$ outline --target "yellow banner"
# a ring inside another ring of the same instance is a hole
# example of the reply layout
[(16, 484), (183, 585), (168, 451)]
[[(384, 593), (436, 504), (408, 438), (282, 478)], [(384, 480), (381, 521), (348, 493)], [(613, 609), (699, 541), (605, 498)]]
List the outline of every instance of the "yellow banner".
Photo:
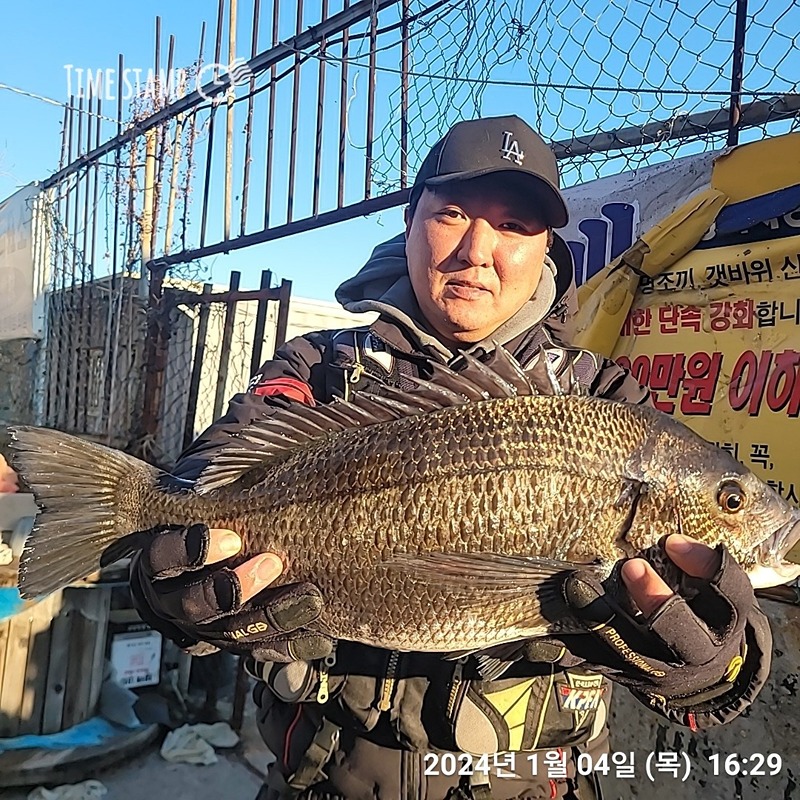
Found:
[(727, 450), (775, 488), (785, 498), (800, 506), (800, 276), (800, 209), (766, 226), (761, 223), (752, 231), (703, 242), (656, 277), (643, 277), (612, 357), (630, 370), (641, 383), (651, 388), (657, 407), (678, 417), (698, 433)]

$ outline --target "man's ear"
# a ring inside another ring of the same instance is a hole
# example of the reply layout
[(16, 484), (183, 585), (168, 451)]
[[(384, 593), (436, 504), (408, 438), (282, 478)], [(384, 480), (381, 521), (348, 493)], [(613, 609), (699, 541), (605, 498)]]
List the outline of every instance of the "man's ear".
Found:
[(404, 209), (404, 214), (405, 232), (407, 236), (410, 230), (411, 224), (413, 218), (410, 211), (410, 206), (406, 205)]

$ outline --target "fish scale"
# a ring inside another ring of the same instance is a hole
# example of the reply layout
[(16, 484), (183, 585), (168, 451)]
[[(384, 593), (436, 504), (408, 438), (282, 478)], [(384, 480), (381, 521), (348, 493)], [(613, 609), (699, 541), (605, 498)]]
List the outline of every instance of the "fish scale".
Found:
[[(51, 591), (92, 570), (105, 550), (116, 553), (131, 532), (166, 524), (204, 523), (237, 531), (244, 542), (239, 562), (263, 552), (278, 553), (286, 568), (278, 583), (311, 582), (323, 592), (324, 610), (314, 627), (332, 636), (390, 649), (444, 652), (475, 649), (570, 629), (576, 625), (559, 591), (569, 572), (585, 568), (608, 580), (616, 562), (655, 545), (665, 535), (681, 531), (713, 545), (723, 542), (745, 568), (767, 568), (778, 582), (792, 579), (780, 558), (800, 537), (800, 514), (732, 457), (657, 410), (578, 395), (543, 396), (509, 359), (494, 370), (469, 360), (463, 374), (438, 367), (436, 382), (420, 382), (416, 395), (386, 388), (386, 397), (356, 396), (352, 402), (309, 408), (292, 404), (241, 432), (213, 461), (192, 491), (125, 454), (52, 431), (22, 427), (15, 432), (19, 467), (44, 510), (21, 562), (20, 584), (24, 597)], [(745, 499), (741, 514), (726, 511), (724, 498), (733, 491)]]

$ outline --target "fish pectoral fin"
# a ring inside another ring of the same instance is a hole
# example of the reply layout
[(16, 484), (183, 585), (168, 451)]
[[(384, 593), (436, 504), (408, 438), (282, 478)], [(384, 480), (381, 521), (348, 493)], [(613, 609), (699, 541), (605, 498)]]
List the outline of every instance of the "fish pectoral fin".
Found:
[(387, 569), (403, 571), (427, 593), (451, 590), (454, 596), (451, 600), (464, 608), (474, 608), (479, 615), (491, 605), (492, 613), (520, 637), (515, 641), (477, 650), (451, 651), (445, 658), (453, 661), (468, 656), (477, 656), (480, 674), (487, 680), (504, 672), (508, 664), (519, 658), (526, 638), (546, 635), (561, 628), (566, 620), (572, 619), (572, 613), (563, 592), (564, 581), (578, 570), (603, 576), (603, 564), (583, 563), (546, 558), (492, 553), (457, 553), (433, 552), (422, 554), (396, 554), (392, 560), (383, 563)]
[(614, 504), (614, 508), (619, 510), (637, 505), (640, 496), (646, 489), (645, 484), (641, 481), (627, 478), (622, 481), (619, 495)]

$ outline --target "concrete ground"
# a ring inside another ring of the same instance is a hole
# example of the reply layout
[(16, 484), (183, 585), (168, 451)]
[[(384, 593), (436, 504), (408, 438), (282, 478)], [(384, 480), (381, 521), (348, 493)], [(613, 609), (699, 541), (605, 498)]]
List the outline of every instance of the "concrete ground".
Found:
[[(797, 779), (797, 766), (800, 761), (800, 719), (797, 702), (800, 683), (800, 607), (766, 601), (761, 604), (771, 622), (775, 639), (770, 680), (747, 712), (726, 725), (692, 734), (686, 727), (667, 724), (663, 718), (647, 710), (624, 691), (616, 690), (610, 723), (612, 752), (635, 752), (636, 768), (634, 779), (603, 778), (608, 800), (732, 800), (800, 800), (800, 783)], [(122, 765), (92, 776), (102, 781), (109, 790), (105, 800), (253, 800), (261, 783), (260, 777), (273, 758), (259, 737), (254, 721), (252, 700), (248, 703), (240, 746), (232, 752), (218, 751), (219, 763), (208, 767), (169, 764), (160, 757), (155, 747)], [(779, 772), (761, 777), (712, 773), (709, 756), (718, 753), (723, 760), (733, 753), (743, 757), (767, 753), (778, 754), (783, 762)], [(648, 779), (644, 768), (648, 755), (657, 752), (688, 753), (692, 773), (686, 781), (660, 774), (658, 782)], [(0, 789), (1, 800), (26, 800), (29, 790)]]
[[(218, 763), (206, 766), (169, 763), (161, 757), (158, 750), (159, 744), (153, 744), (137, 757), (86, 778), (100, 781), (107, 789), (105, 800), (253, 800), (262, 784), (261, 776), (273, 758), (261, 740), (254, 722), (252, 703), (246, 713), (240, 744), (232, 750), (217, 750)], [(35, 787), (0, 790), (3, 800), (27, 800), (29, 794)]]

